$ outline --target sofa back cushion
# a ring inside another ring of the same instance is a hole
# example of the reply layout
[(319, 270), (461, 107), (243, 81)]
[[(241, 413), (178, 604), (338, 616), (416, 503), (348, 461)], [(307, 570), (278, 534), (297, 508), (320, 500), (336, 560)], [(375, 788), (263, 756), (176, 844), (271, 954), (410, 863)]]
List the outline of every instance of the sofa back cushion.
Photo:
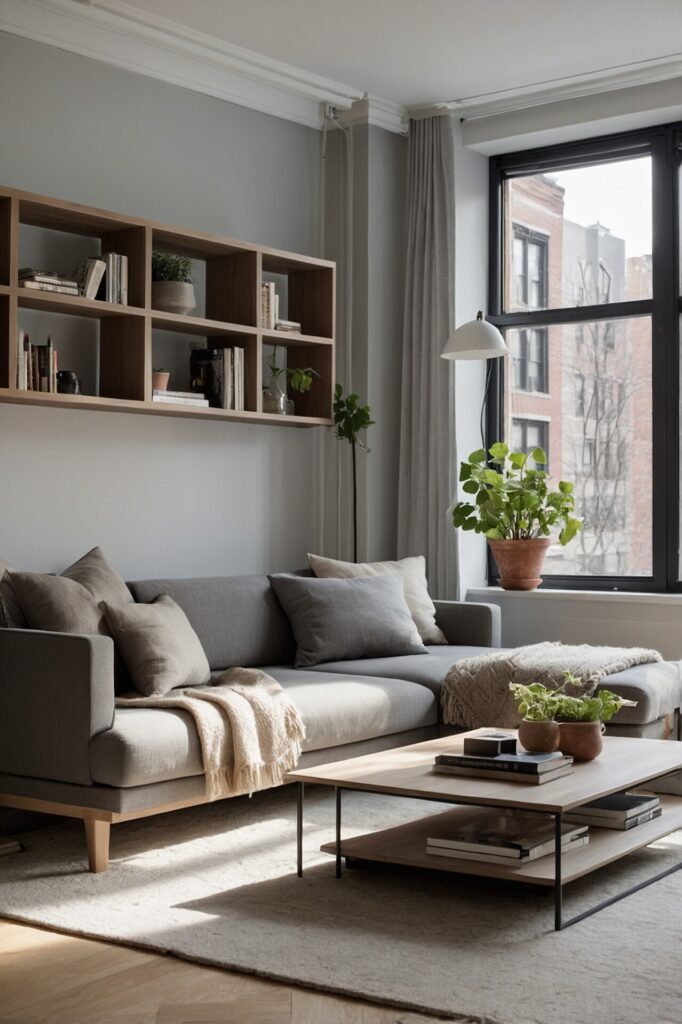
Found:
[(234, 666), (291, 665), (294, 661), (296, 646), (289, 623), (266, 575), (243, 576), (134, 581), (128, 585), (137, 601), (148, 603), (165, 594), (172, 598), (184, 612), (201, 641), (212, 671), (220, 671)]

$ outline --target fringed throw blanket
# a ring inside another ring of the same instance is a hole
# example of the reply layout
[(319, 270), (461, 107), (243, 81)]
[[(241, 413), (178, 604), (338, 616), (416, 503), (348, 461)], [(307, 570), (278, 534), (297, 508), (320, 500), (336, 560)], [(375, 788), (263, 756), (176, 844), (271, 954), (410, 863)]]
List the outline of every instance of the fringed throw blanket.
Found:
[(300, 756), (305, 730), (298, 710), (278, 682), (268, 674), (257, 669), (233, 668), (223, 673), (210, 686), (176, 689), (163, 696), (139, 697), (117, 697), (117, 707), (146, 707), (183, 709), (193, 715), (201, 745), (208, 799), (213, 800), (249, 793), (280, 784), (287, 772), (295, 767)]
[(521, 719), (509, 688), (509, 682), (527, 685), (536, 681), (551, 689), (557, 689), (564, 684), (564, 674), (567, 670), (584, 681), (585, 686), (580, 694), (570, 691), (575, 695), (591, 695), (602, 678), (640, 664), (662, 661), (660, 652), (641, 648), (621, 648), (585, 645), (565, 646), (557, 642), (545, 642), (504, 651), (498, 651), (461, 660), (450, 669), (444, 682), (441, 695), (444, 722), (471, 728), (490, 726), (512, 728), (517, 727)]

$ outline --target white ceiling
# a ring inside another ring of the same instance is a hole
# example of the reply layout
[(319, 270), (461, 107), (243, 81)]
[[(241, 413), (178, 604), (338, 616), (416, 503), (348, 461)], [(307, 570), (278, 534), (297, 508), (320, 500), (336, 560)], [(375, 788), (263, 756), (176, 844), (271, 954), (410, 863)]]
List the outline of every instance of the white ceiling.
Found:
[(391, 0), (194, 0), (128, 0), (128, 4), (222, 40), (409, 107), (473, 97), (682, 53), (682, 0)]

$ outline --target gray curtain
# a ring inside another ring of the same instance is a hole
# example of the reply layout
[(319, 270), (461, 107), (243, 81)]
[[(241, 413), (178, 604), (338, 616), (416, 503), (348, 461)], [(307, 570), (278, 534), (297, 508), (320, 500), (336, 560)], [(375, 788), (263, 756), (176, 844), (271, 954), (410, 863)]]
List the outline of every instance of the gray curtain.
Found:
[(398, 521), (398, 556), (425, 554), (431, 594), (442, 599), (457, 597), (457, 541), (448, 511), (452, 504), (456, 485), (456, 459), (454, 429), (454, 366), (440, 356), (454, 322), (454, 142), (451, 116), (447, 115), (410, 121), (408, 144), (408, 215), (403, 352)]

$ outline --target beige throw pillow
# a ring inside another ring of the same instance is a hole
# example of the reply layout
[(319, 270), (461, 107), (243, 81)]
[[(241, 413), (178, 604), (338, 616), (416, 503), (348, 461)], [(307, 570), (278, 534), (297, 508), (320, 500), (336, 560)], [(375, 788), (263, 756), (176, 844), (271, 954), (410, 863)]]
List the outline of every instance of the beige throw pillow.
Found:
[(104, 602), (103, 609), (109, 628), (137, 690), (145, 696), (160, 696), (177, 687), (201, 685), (210, 682), (210, 667), (205, 653), (197, 635), (182, 609), (168, 595), (162, 595), (150, 604), (132, 604), (116, 607)]
[(447, 644), (446, 638), (435, 622), (436, 610), (428, 592), (425, 557), (421, 556), (408, 557), (395, 561), (383, 561), (371, 563), (351, 563), (308, 553), (309, 565), (315, 576), (323, 578), (347, 578), (375, 576), (390, 573), (398, 573), (403, 577), (405, 599), (417, 629), (424, 644)]
[(90, 635), (99, 634), (110, 635), (99, 602), (106, 601), (112, 605), (133, 604), (133, 597), (122, 579), (109, 564), (99, 548), (95, 547), (60, 575), (52, 575), (9, 570), (6, 574), (30, 629)]

